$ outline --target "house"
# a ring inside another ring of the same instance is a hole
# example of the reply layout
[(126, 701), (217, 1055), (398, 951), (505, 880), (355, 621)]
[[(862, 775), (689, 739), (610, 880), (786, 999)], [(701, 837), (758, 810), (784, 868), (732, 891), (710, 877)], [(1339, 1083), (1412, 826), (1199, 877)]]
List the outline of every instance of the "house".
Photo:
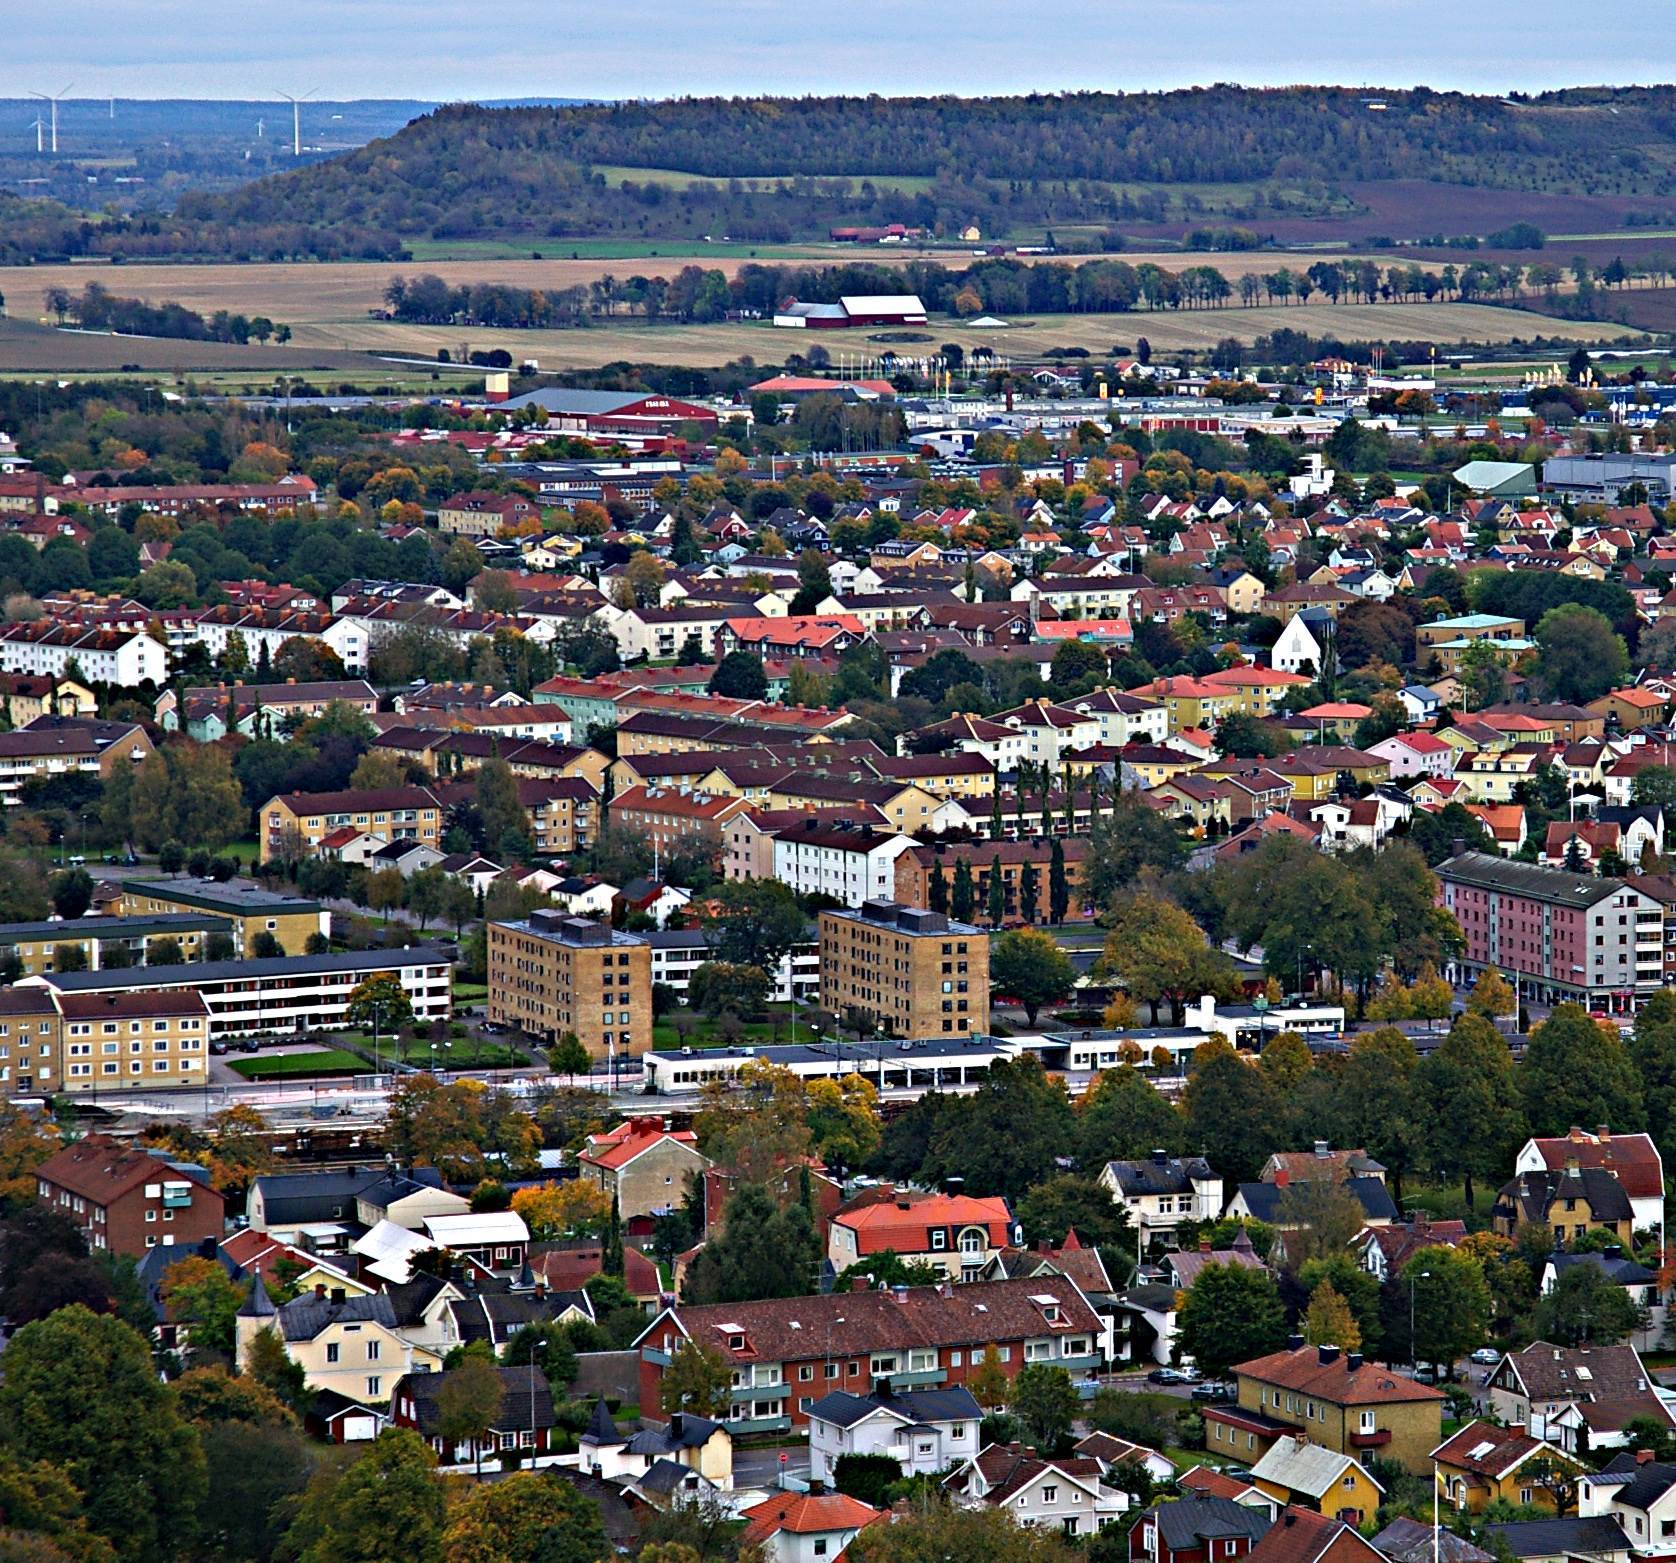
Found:
[(1398, 1517), (1372, 1538), (1372, 1546), (1391, 1563), (1494, 1563), (1494, 1556), (1447, 1529), (1434, 1530), (1431, 1523), (1423, 1523), (1404, 1517)]
[[(359, 1220), (359, 1196), (392, 1179), (386, 1166), (261, 1175), (252, 1181), (247, 1196), (247, 1218), (251, 1231), (281, 1235), (289, 1242), (303, 1228), (313, 1225), (353, 1223)], [(451, 1200), (456, 1198), (445, 1191), (441, 1176), (435, 1169), (415, 1167), (401, 1176), (410, 1186), (428, 1188)], [(391, 1209), (387, 1206), (383, 1213), (388, 1218)]]
[(1068, 1537), (1094, 1535), (1116, 1521), (1131, 1505), (1127, 1494), (1102, 1484), (1103, 1469), (1097, 1460), (1083, 1457), (1044, 1459), (1016, 1444), (988, 1446), (943, 1480), (943, 1490), (962, 1508), (994, 1507), (1008, 1513), (1020, 1527), (1048, 1527)]
[[(1246, 1480), (1230, 1475), (1225, 1470), (1198, 1464), (1174, 1478), (1184, 1493), (1203, 1493), (1243, 1504), (1267, 1515), (1271, 1524), (1279, 1517), (1280, 1504)], [(1076, 1446), (1079, 1452), (1090, 1439), (1085, 1439)], [(1095, 1434), (1091, 1438), (1110, 1436)]]
[(759, 1550), (768, 1563), (829, 1563), (840, 1556), (862, 1530), (887, 1518), (884, 1512), (842, 1493), (799, 1493), (784, 1492), (742, 1511), (746, 1525), (738, 1540), (740, 1546)]
[(974, 1198), (963, 1194), (917, 1194), (886, 1189), (884, 1198), (872, 1197), (877, 1191), (868, 1191), (839, 1209), (828, 1227), (828, 1259), (839, 1274), (873, 1256), (890, 1250), (903, 1260), (930, 1264), (947, 1277), (958, 1267), (957, 1280), (974, 1281), (994, 1252), (1023, 1239), (1004, 1198)]
[(1562, 1246), (1592, 1229), (1606, 1230), (1628, 1242), (1633, 1235), (1634, 1219), (1628, 1195), (1612, 1173), (1603, 1167), (1583, 1167), (1573, 1162), (1557, 1170), (1522, 1172), (1501, 1189), (1490, 1214), (1494, 1231), (1510, 1238), (1527, 1223), (1543, 1226), (1551, 1232), (1556, 1246)]
[(1465, 1223), (1459, 1220), (1432, 1221), (1416, 1215), (1400, 1222), (1366, 1229), (1355, 1241), (1360, 1245), (1362, 1266), (1382, 1282), (1400, 1272), (1409, 1259), (1424, 1249), (1434, 1246), (1455, 1247), (1467, 1234)]
[(1661, 1299), (1663, 1294), (1658, 1275), (1627, 1255), (1620, 1245), (1602, 1252), (1568, 1253), (1556, 1249), (1543, 1260), (1538, 1275), (1539, 1295), (1549, 1295), (1567, 1269), (1586, 1266), (1599, 1270), (1609, 1282), (1623, 1288), (1631, 1301), (1641, 1312), (1644, 1323), (1630, 1338), (1639, 1349), (1653, 1349), (1663, 1335), (1666, 1311)]
[(992, 1345), (1009, 1378), (1026, 1362), (1052, 1362), (1078, 1376), (1098, 1363), (1099, 1318), (1072, 1281), (1032, 1279), (911, 1287), (700, 1306), (669, 1305), (634, 1343), (640, 1355), (641, 1405), (656, 1405), (663, 1373), (681, 1343), (691, 1339), (719, 1353), (734, 1373), (728, 1424), (735, 1433), (802, 1429), (817, 1398), (838, 1389), (861, 1393), (885, 1377), (901, 1390), (939, 1381), (946, 1387), (961, 1387)]
[(517, 1274), (524, 1266), (530, 1239), (528, 1228), (516, 1211), (498, 1211), (424, 1216), (420, 1227), (432, 1247), (443, 1248), (470, 1260), (493, 1272)]
[(1604, 1125), (1592, 1133), (1573, 1125), (1564, 1136), (1527, 1139), (1515, 1158), (1514, 1172), (1563, 1170), (1568, 1162), (1575, 1161), (1580, 1168), (1599, 1167), (1611, 1173), (1628, 1198), (1635, 1231), (1657, 1230), (1661, 1249), (1664, 1245), (1664, 1182), (1661, 1157), (1653, 1138), (1646, 1133), (1614, 1134)]
[(1387, 1563), (1386, 1559), (1356, 1528), (1354, 1523), (1342, 1517), (1331, 1517), (1300, 1507), (1289, 1507), (1248, 1555), (1259, 1563)]
[(712, 1164), (697, 1148), (695, 1132), (688, 1130), (673, 1131), (658, 1117), (638, 1117), (629, 1119), (607, 1133), (592, 1135), (577, 1158), (580, 1175), (617, 1201), (621, 1219), (660, 1213), (681, 1205), (689, 1180)]
[(1157, 1149), (1146, 1161), (1108, 1161), (1098, 1180), (1127, 1212), (1130, 1223), (1148, 1233), (1172, 1234), (1182, 1220), (1215, 1221), (1222, 1212), (1222, 1180), (1203, 1158), (1179, 1158)]
[(1097, 1460), (1107, 1474), (1119, 1466), (1133, 1466), (1145, 1471), (1152, 1480), (1161, 1482), (1176, 1480), (1176, 1466), (1168, 1457), (1154, 1450), (1102, 1431), (1094, 1431), (1076, 1442), (1074, 1452), (1079, 1456)]
[(495, 1369), (501, 1383), (500, 1405), (482, 1438), (457, 1441), (444, 1435), (442, 1401), (453, 1374), (440, 1371), (407, 1373), (397, 1381), (390, 1397), (393, 1424), (417, 1431), (436, 1453), (440, 1466), (465, 1465), (498, 1458), (503, 1452), (519, 1452), (534, 1463), (550, 1450), (556, 1420), (549, 1385), (533, 1364)]
[(1368, 752), (1388, 761), (1393, 781), (1419, 776), (1446, 777), (1452, 776), (1457, 752), (1449, 745), (1428, 733), (1414, 732), (1394, 735), (1371, 746)]
[(1503, 1423), (1522, 1427), (1571, 1453), (1580, 1451), (1582, 1431), (1589, 1449), (1620, 1447), (1626, 1443), (1625, 1427), (1638, 1416), (1676, 1428), (1676, 1418), (1672, 1417), (1634, 1347), (1628, 1345), (1569, 1348), (1539, 1340), (1520, 1352), (1509, 1352), (1491, 1374), (1490, 1408)]
[[(1287, 1349), (1236, 1365), (1233, 1371), (1238, 1383), (1238, 1408), (1206, 1407), (1207, 1434), (1237, 1427), (1254, 1416), (1270, 1425), (1269, 1443), (1301, 1431), (1313, 1442), (1366, 1462), (1377, 1456), (1419, 1473), (1429, 1469), (1431, 1451), (1441, 1442), (1441, 1409), (1444, 1397), (1438, 1390), (1368, 1362), (1360, 1352), (1342, 1352), (1335, 1346), (1305, 1347), (1302, 1336), (1292, 1336)], [(1234, 1452), (1233, 1439), (1210, 1436), (1206, 1444), (1211, 1453)]]
[(1676, 1465), (1658, 1463), (1645, 1451), (1617, 1455), (1602, 1470), (1585, 1475), (1578, 1489), (1578, 1517), (1613, 1519), (1628, 1538), (1637, 1558), (1669, 1558), (1676, 1555)]
[(184, 1259), (205, 1238), (219, 1239), (224, 1229), (224, 1198), (210, 1186), (208, 1171), (195, 1164), (169, 1158), (165, 1152), (94, 1132), (67, 1146), (34, 1169), (37, 1197), (43, 1206), (67, 1219), (81, 1231), (90, 1249), (140, 1256), (153, 1247), (180, 1247)]
[(1215, 1563), (1247, 1557), (1272, 1525), (1267, 1512), (1199, 1489), (1178, 1500), (1161, 1502), (1143, 1513), (1128, 1534), (1130, 1563)]
[(838, 1459), (847, 1454), (883, 1456), (897, 1461), (905, 1477), (936, 1474), (975, 1453), (984, 1412), (966, 1388), (931, 1388), (895, 1393), (886, 1378), (873, 1393), (861, 1395), (838, 1389), (816, 1401), (809, 1412), (810, 1477), (815, 1481), (831, 1482)]
[(643, 1476), (660, 1462), (669, 1462), (692, 1471), (717, 1490), (733, 1490), (733, 1438), (722, 1423), (690, 1413), (672, 1412), (662, 1426), (651, 1425), (625, 1435), (614, 1424), (603, 1397), (596, 1399), (590, 1421), (578, 1444), (582, 1469), (608, 1481)]
[(1518, 803), (1498, 804), (1467, 803), (1465, 807), (1467, 812), (1479, 820), (1494, 841), (1498, 851), (1504, 857), (1514, 857), (1523, 848), (1528, 838), (1528, 822), (1524, 806)]
[[(1282, 1232), (1297, 1229), (1303, 1218), (1290, 1208), (1288, 1198), (1289, 1183), (1284, 1172), (1276, 1182), (1241, 1183), (1229, 1204), (1227, 1214), (1232, 1218), (1259, 1220), (1280, 1228)], [(1365, 1224), (1371, 1226), (1387, 1225), (1396, 1219), (1396, 1207), (1382, 1178), (1371, 1176), (1353, 1176), (1342, 1179), (1344, 1190), (1361, 1205)]]
[(320, 1286), (276, 1307), (259, 1275), (235, 1319), (238, 1362), (246, 1365), (255, 1336), (271, 1328), (279, 1337), (289, 1358), (303, 1368), (308, 1388), (332, 1389), (355, 1401), (381, 1402), (391, 1398), (393, 1380), (404, 1374), (440, 1375), (444, 1352), (439, 1347), (419, 1344), (400, 1328), (394, 1299), (387, 1293), (348, 1295), (348, 1289)]
[(1355, 1457), (1312, 1442), (1306, 1432), (1277, 1440), (1251, 1469), (1255, 1486), (1287, 1505), (1298, 1505), (1357, 1525), (1377, 1511), (1385, 1491)]
[(1525, 1507), (1556, 1508), (1556, 1499), (1543, 1480), (1571, 1482), (1586, 1469), (1580, 1460), (1553, 1444), (1532, 1436), (1525, 1426), (1504, 1426), (1477, 1419), (1466, 1424), (1433, 1452), (1437, 1482), (1443, 1498), (1457, 1509), (1477, 1513), (1496, 1500)]
[(1609, 1515), (1493, 1524), (1486, 1527), (1487, 1537), (1498, 1543), (1503, 1543), (1518, 1563), (1574, 1563), (1578, 1559), (1588, 1559), (1590, 1563), (1629, 1563), (1633, 1547), (1618, 1522)]

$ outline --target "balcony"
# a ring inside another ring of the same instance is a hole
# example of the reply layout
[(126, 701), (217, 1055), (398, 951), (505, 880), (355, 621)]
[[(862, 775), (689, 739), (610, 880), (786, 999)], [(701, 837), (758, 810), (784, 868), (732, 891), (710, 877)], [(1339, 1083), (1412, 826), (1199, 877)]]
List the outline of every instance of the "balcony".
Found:
[(948, 1375), (945, 1370), (938, 1368), (896, 1372), (888, 1376), (894, 1389), (934, 1387), (945, 1383)]
[(1350, 1434), (1348, 1441), (1352, 1448), (1361, 1449), (1381, 1447), (1391, 1442), (1393, 1436), (1390, 1429), (1381, 1429), (1371, 1432)]

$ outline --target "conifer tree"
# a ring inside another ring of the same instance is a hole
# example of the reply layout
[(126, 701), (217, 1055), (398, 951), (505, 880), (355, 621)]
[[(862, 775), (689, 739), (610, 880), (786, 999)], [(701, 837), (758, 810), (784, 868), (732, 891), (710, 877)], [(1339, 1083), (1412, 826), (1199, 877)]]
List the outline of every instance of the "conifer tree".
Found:
[(956, 861), (954, 870), (950, 910), (955, 920), (970, 923), (975, 911), (975, 894), (971, 867), (968, 859), (962, 858)]

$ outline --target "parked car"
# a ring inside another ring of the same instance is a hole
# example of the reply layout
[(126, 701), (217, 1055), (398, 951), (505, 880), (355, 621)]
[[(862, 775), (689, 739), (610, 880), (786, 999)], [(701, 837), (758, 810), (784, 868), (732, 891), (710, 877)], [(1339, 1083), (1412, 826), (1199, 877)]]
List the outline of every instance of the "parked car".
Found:
[(1159, 1384), (1178, 1384), (1186, 1382), (1184, 1374), (1176, 1369), (1168, 1367), (1159, 1367), (1147, 1373), (1147, 1381)]
[(1431, 1364), (1423, 1364), (1416, 1367), (1413, 1374), (1414, 1381), (1428, 1385), (1434, 1385), (1438, 1382), (1439, 1374), (1436, 1366)]
[(229, 1044), (224, 1040), (217, 1040), (211, 1043), (210, 1048), (211, 1053), (217, 1055), (226, 1055), (229, 1051)]
[(1194, 1386), (1190, 1393), (1190, 1398), (1197, 1402), (1228, 1402), (1234, 1399), (1237, 1392), (1233, 1386), (1220, 1383), (1201, 1383)]
[(1475, 1363), (1488, 1365), (1499, 1363), (1503, 1354), (1497, 1349), (1488, 1346), (1478, 1349), (1471, 1353), (1470, 1360)]
[(237, 1045), (241, 1051), (248, 1053), (256, 1053), (260, 1051), (260, 1040), (254, 1037), (247, 1037), (239, 1041)]

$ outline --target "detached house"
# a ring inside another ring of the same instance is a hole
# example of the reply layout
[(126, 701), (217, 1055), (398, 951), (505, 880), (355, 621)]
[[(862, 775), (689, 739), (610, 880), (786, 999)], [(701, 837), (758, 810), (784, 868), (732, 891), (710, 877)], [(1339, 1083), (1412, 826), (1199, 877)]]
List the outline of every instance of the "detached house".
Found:
[(1602, 1471), (1584, 1476), (1578, 1491), (1579, 1518), (1603, 1517), (1616, 1520), (1639, 1558), (1676, 1558), (1676, 1465), (1658, 1463), (1639, 1455), (1627, 1452), (1614, 1458)]
[(534, 1461), (549, 1451), (556, 1420), (550, 1390), (543, 1375), (527, 1366), (495, 1369), (502, 1385), (498, 1410), (480, 1440), (455, 1441), (444, 1434), (441, 1400), (452, 1374), (436, 1371), (407, 1374), (396, 1383), (390, 1398), (393, 1424), (418, 1431), (445, 1466), (498, 1458), (503, 1451), (523, 1451)]
[[(1350, 1523), (1340, 1518), (1332, 1518), (1298, 1507), (1287, 1509), (1248, 1555), (1256, 1563), (1387, 1563), (1385, 1556)], [(1453, 1553), (1445, 1550), (1442, 1555), (1446, 1563), (1457, 1563)]]
[(928, 1263), (952, 1278), (974, 1282), (996, 1252), (1023, 1240), (1004, 1197), (977, 1198), (959, 1194), (911, 1194), (904, 1190), (886, 1198), (861, 1197), (838, 1211), (829, 1225), (828, 1259), (838, 1273), (889, 1250), (905, 1261)]
[(1247, 1557), (1272, 1525), (1267, 1511), (1198, 1490), (1179, 1500), (1159, 1503), (1142, 1515), (1128, 1534), (1130, 1563), (1219, 1563)]
[(1493, 1372), (1490, 1383), (1490, 1407), (1502, 1422), (1523, 1428), (1569, 1452), (1577, 1452), (1585, 1436), (1589, 1449), (1620, 1447), (1626, 1443), (1625, 1427), (1635, 1418), (1650, 1418), (1662, 1426), (1676, 1427), (1676, 1422), (1654, 1389), (1652, 1380), (1633, 1346), (1566, 1348), (1539, 1340), (1522, 1351), (1508, 1354)]
[(683, 1201), (688, 1181), (710, 1165), (710, 1160), (696, 1149), (696, 1136), (691, 1130), (672, 1131), (659, 1118), (637, 1117), (628, 1120), (607, 1133), (592, 1135), (578, 1157), (581, 1176), (594, 1184), (605, 1194), (616, 1198), (622, 1220), (655, 1214), (676, 1207)]
[(1113, 1200), (1127, 1210), (1129, 1221), (1149, 1235), (1173, 1233), (1182, 1220), (1213, 1221), (1222, 1213), (1222, 1179), (1203, 1158), (1177, 1158), (1159, 1149), (1146, 1161), (1109, 1161), (1099, 1176), (1100, 1183), (1111, 1193)]
[(815, 1481), (831, 1482), (837, 1461), (846, 1454), (886, 1456), (899, 1462), (904, 1476), (931, 1475), (975, 1454), (984, 1412), (966, 1388), (893, 1392), (887, 1379), (872, 1394), (860, 1395), (840, 1389), (814, 1402), (809, 1417), (810, 1476)]
[(1069, 1537), (1093, 1535), (1116, 1521), (1131, 1506), (1127, 1493), (1102, 1485), (1103, 1468), (1098, 1460), (1082, 1457), (1043, 1459), (1015, 1444), (989, 1446), (944, 1480), (943, 1489), (963, 1508), (991, 1506), (1004, 1510), (1021, 1526), (1052, 1528)]
[(1465, 1426), (1433, 1452), (1441, 1494), (1458, 1509), (1478, 1512), (1496, 1500), (1523, 1506), (1556, 1509), (1555, 1498), (1541, 1483), (1548, 1473), (1569, 1481), (1586, 1469), (1579, 1460), (1552, 1444), (1531, 1435), (1525, 1426), (1502, 1426), (1476, 1419)]
[(1564, 1170), (1568, 1163), (1575, 1162), (1579, 1168), (1598, 1168), (1609, 1173), (1622, 1189), (1629, 1202), (1635, 1231), (1657, 1230), (1661, 1249), (1664, 1245), (1664, 1181), (1661, 1156), (1651, 1136), (1645, 1133), (1615, 1134), (1604, 1124), (1592, 1133), (1573, 1125), (1564, 1136), (1531, 1138), (1522, 1146), (1515, 1159), (1514, 1173)]
[(781, 1493), (742, 1512), (747, 1526), (738, 1539), (742, 1547), (759, 1548), (769, 1563), (830, 1563), (844, 1554), (847, 1547), (863, 1529), (887, 1518), (886, 1514), (856, 1499), (840, 1493), (803, 1494)]
[(1606, 1230), (1628, 1241), (1632, 1235), (1633, 1209), (1621, 1184), (1603, 1167), (1580, 1167), (1574, 1163), (1557, 1171), (1521, 1172), (1500, 1191), (1491, 1212), (1493, 1229), (1500, 1235), (1512, 1237), (1522, 1225), (1535, 1224), (1550, 1229), (1556, 1246), (1561, 1246), (1592, 1229)]

